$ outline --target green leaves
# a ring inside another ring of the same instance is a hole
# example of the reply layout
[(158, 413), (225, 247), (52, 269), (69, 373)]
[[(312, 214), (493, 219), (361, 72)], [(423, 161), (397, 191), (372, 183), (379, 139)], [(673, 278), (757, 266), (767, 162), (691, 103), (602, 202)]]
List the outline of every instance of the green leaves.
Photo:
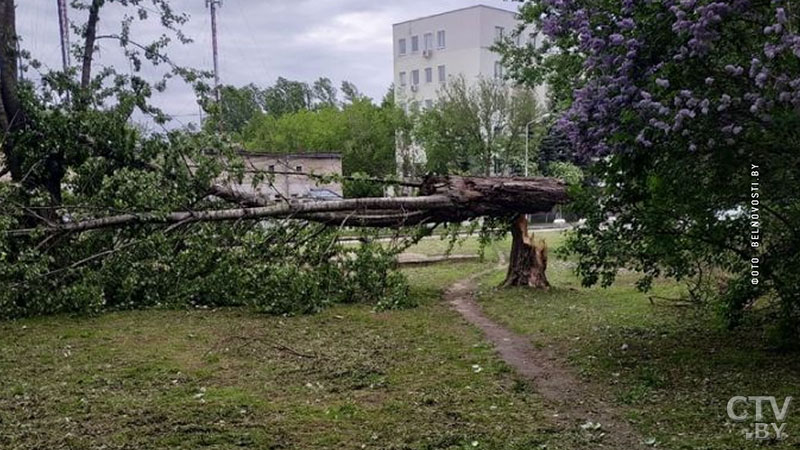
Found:
[(260, 114), (245, 127), (242, 137), (250, 151), (276, 153), (331, 152), (342, 153), (343, 175), (361, 173), (376, 177), (391, 175), (395, 173), (395, 140), (397, 131), (403, 127), (404, 116), (392, 105), (376, 106), (369, 99), (360, 98), (340, 109), (334, 107), (326, 106), (313, 110), (304, 109), (297, 112), (277, 116), (270, 114)]
[(526, 125), (542, 113), (534, 93), (526, 89), (512, 89), (506, 84), (496, 80), (482, 79), (474, 86), (468, 85), (465, 79), (459, 78), (448, 83), (440, 92), (440, 97), (435, 106), (420, 113), (416, 120), (414, 132), (416, 138), (426, 151), (428, 171), (442, 174), (451, 173), (487, 175), (491, 173), (523, 173)]

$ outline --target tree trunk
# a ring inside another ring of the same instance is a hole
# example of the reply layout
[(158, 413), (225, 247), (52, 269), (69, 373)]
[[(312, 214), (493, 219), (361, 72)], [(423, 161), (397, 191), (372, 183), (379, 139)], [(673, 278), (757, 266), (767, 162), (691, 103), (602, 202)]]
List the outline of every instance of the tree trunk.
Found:
[[(93, 0), (89, 10), (89, 16), (87, 22), (85, 34), (84, 52), (82, 61), (81, 84), (81, 88), (85, 90), (88, 89), (91, 79), (91, 70), (96, 36), (97, 26), (99, 19), (99, 12), (104, 3), (104, 0)], [(83, 94), (88, 96), (88, 92)]]
[(543, 239), (538, 246), (533, 242), (533, 237), (528, 232), (528, 223), (524, 214), (520, 214), (515, 219), (511, 226), (512, 244), (507, 276), (502, 286), (525, 286), (540, 289), (546, 289), (550, 286), (545, 273), (547, 265), (547, 248)]
[(13, 0), (0, 0), (0, 128), (0, 147), (2, 147), (5, 160), (2, 164), (7, 167), (13, 179), (19, 181), (22, 177), (22, 156), (16, 150), (12, 133), (22, 128), (26, 118), (21, 106), (17, 91), (18, 63), (17, 45), (18, 39), (16, 34), (15, 17), (15, 6)]
[[(425, 223), (437, 224), (459, 222), (485, 216), (506, 217), (513, 215), (549, 211), (556, 205), (568, 201), (565, 183), (553, 178), (492, 178), (448, 176), (444, 177), (428, 176), (420, 188), (421, 197), (393, 197), (359, 198), (330, 201), (279, 203), (268, 204), (257, 195), (238, 192), (230, 186), (214, 185), (209, 193), (246, 207), (196, 211), (177, 211), (169, 213), (129, 213), (103, 217), (89, 218), (83, 221), (64, 223), (46, 223), (43, 229), (52, 232), (81, 232), (98, 229), (149, 224), (162, 224), (246, 220), (258, 220), (270, 217), (309, 220), (338, 225), (390, 227), (410, 226)], [(38, 230), (29, 228), (7, 231), (12, 235), (25, 235)]]

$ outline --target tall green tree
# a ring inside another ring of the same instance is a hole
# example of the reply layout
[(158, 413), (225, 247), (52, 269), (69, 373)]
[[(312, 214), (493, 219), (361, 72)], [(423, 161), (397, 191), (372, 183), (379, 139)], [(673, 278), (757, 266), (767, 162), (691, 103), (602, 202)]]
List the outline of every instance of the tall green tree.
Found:
[(341, 85), (341, 91), (343, 95), (345, 104), (352, 104), (356, 102), (367, 98), (359, 90), (354, 83), (344, 80)]
[(204, 125), (208, 131), (219, 130), (235, 134), (240, 133), (250, 120), (264, 110), (263, 91), (252, 83), (240, 88), (228, 85), (220, 87), (220, 103), (215, 105)]
[[(426, 151), (428, 170), (439, 173), (457, 172), (488, 175), (509, 172), (520, 173), (523, 166), (526, 124), (537, 118), (542, 112), (532, 89), (514, 88), (500, 80), (481, 78), (474, 84), (467, 83), (462, 76), (450, 82), (441, 89), (439, 98), (433, 107), (421, 112), (415, 131), (415, 138)], [(529, 163), (536, 163), (531, 152)]]
[(263, 93), (264, 108), (268, 113), (278, 116), (285, 114), (297, 112), (311, 107), (313, 99), (312, 89), (304, 82), (289, 80), (283, 77), (279, 77), (276, 81), (274, 85), (266, 88)]
[(253, 151), (271, 153), (333, 152), (341, 152), (343, 143), (348, 135), (348, 128), (341, 110), (331, 107), (314, 110), (303, 110), (278, 116), (271, 114), (262, 114), (254, 118), (245, 129), (243, 137), (247, 148)]
[(338, 106), (338, 93), (331, 80), (326, 77), (321, 77), (312, 84), (312, 91), (316, 107), (334, 107)]
[[(408, 126), (405, 114), (394, 104), (393, 99), (383, 101), (379, 106), (360, 93), (351, 83), (343, 107), (324, 106), (310, 110), (303, 110), (278, 116), (269, 113), (257, 115), (242, 132), (246, 147), (253, 151), (274, 153), (317, 152), (334, 152), (342, 154), (344, 175), (361, 174), (374, 177), (394, 175), (396, 166), (395, 158), (396, 138), (399, 130)], [(380, 187), (376, 192), (374, 183), (371, 195), (380, 195)]]

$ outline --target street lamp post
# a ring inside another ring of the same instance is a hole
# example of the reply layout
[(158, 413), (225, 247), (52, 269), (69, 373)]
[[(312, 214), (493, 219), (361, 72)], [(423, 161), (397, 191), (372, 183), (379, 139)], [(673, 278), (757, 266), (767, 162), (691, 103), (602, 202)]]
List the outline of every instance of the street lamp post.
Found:
[(525, 157), (524, 176), (528, 177), (529, 173), (528, 169), (529, 163), (529, 144), (530, 126), (533, 124), (538, 124), (548, 119), (551, 115), (550, 113), (546, 113), (538, 118), (532, 120), (526, 124), (526, 132), (525, 153)]

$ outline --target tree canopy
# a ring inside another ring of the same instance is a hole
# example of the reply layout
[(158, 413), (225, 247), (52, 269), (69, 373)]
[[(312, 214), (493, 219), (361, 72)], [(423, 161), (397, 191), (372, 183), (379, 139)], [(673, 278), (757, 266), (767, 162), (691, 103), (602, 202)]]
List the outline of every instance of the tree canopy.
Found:
[[(462, 173), (485, 174), (522, 173), (521, 168), (524, 164), (524, 153), (526, 125), (541, 115), (543, 108), (538, 104), (534, 91), (522, 88), (514, 88), (501, 80), (481, 78), (474, 85), (462, 77), (453, 79), (441, 88), (439, 98), (433, 106), (422, 111), (415, 127), (415, 137), (426, 153), (428, 170), (439, 173)], [(533, 152), (529, 158), (535, 163)]]

